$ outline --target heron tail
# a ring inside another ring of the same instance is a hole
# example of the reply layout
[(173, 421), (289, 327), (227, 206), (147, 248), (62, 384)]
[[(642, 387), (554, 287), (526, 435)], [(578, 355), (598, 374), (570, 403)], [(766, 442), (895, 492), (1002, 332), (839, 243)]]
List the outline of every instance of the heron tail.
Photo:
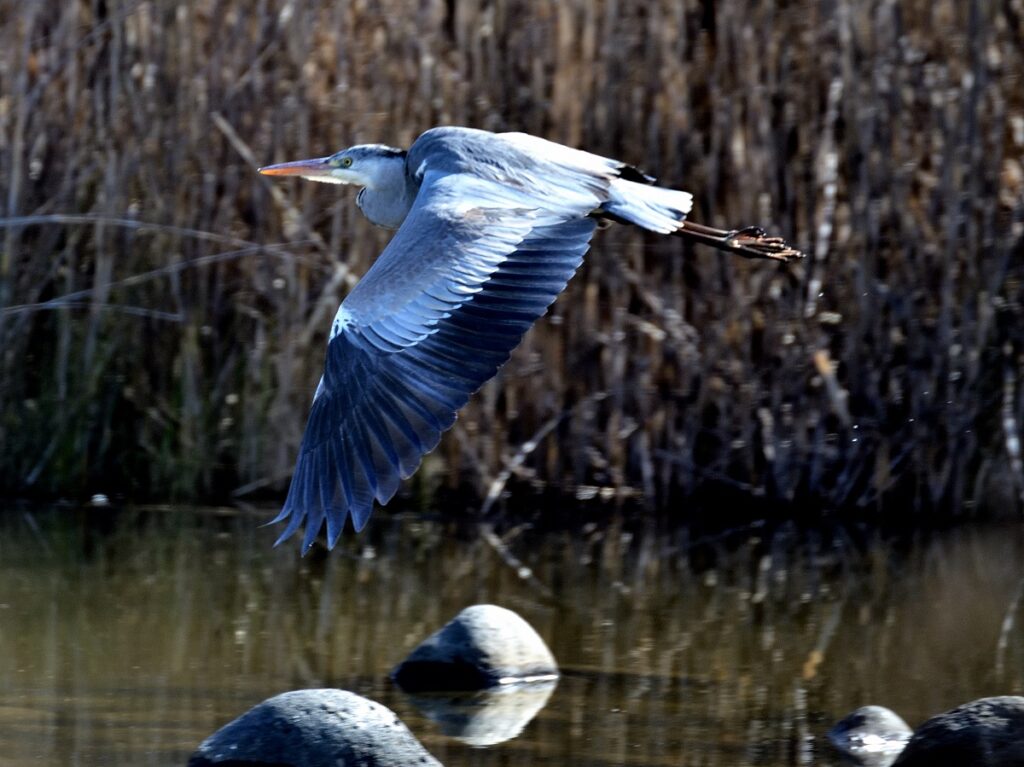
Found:
[(610, 200), (602, 206), (601, 211), (611, 218), (630, 223), (656, 233), (669, 234), (678, 230), (682, 221), (692, 208), (693, 201), (691, 193), (641, 183), (620, 178), (612, 180)]

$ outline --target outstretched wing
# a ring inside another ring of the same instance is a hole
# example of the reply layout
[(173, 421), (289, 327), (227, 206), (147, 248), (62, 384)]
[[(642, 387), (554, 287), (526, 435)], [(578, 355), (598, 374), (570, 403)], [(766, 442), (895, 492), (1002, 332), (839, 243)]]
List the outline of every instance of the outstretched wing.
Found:
[(587, 215), (604, 201), (596, 195), (567, 194), (564, 199), (538, 199), (513, 188), (468, 174), (444, 174), (428, 171), (409, 215), (386, 249), (341, 305), (328, 342), (325, 371), (313, 403), (287, 499), (275, 522), (289, 520), (277, 543), (289, 538), (305, 522), (303, 551), (311, 547), (326, 520), (328, 547), (333, 547), (349, 514), (357, 531), (363, 528), (376, 502), (386, 503), (451, 425), (467, 399), (497, 372), (532, 324), (543, 315), (580, 265), (596, 225)]

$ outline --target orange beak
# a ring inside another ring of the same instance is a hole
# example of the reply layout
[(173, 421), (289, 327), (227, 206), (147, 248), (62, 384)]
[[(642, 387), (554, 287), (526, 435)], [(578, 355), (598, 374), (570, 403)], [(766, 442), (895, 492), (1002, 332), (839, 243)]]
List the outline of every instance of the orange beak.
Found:
[(329, 176), (334, 167), (329, 164), (330, 157), (317, 158), (288, 162), (262, 167), (257, 170), (261, 174), (275, 176), (301, 176), (305, 177), (316, 176)]

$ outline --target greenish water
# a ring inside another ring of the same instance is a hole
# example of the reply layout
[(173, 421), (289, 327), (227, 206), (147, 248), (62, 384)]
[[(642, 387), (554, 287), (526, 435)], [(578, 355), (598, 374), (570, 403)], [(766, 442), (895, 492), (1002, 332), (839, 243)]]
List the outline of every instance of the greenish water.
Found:
[[(823, 735), (834, 720), (863, 703), (887, 704), (912, 723), (977, 696), (1024, 691), (1024, 639), (1016, 622), (1001, 635), (1007, 615), (1020, 619), (1014, 600), (1024, 572), (1024, 531), (1019, 527), (967, 529), (898, 544), (780, 530), (693, 541), (684, 532), (612, 526), (583, 533), (521, 533), (508, 539), (509, 550), (531, 568), (536, 579), (522, 579), (473, 528), (453, 528), (417, 518), (377, 516), (363, 535), (348, 538), (333, 555), (297, 556), (297, 545), (271, 549), (274, 532), (256, 527), (265, 517), (212, 510), (174, 509), (131, 513), (9, 510), (0, 513), (0, 765), (182, 765), (203, 737), (269, 695), (296, 688), (330, 686), (350, 689), (391, 707), (445, 765), (773, 765), (837, 763)], [(517, 610), (539, 630), (566, 672), (537, 715), (512, 739), (481, 749), (444, 734), (443, 727), (388, 681), (388, 672), (415, 644), (468, 604), (493, 602)]]

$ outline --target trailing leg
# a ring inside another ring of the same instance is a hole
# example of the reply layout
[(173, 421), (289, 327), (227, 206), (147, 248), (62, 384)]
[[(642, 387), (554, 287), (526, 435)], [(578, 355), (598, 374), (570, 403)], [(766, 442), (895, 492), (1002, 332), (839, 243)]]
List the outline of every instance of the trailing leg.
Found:
[(675, 234), (746, 258), (779, 260), (784, 262), (804, 258), (804, 253), (791, 247), (781, 237), (769, 237), (762, 228), (753, 226), (732, 230), (722, 230), (685, 220)]

